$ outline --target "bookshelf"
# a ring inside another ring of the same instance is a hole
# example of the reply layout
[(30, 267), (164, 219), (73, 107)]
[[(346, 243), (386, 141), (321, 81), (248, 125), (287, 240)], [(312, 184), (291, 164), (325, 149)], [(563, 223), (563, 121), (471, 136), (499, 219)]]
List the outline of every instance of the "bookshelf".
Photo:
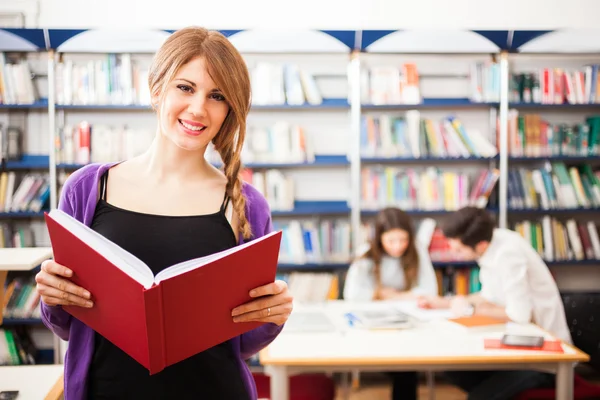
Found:
[[(312, 30), (290, 31), (229, 30), (223, 32), (240, 51), (252, 69), (260, 63), (295, 65), (314, 76), (322, 101), (301, 103), (259, 101), (252, 104), (248, 126), (271, 132), (277, 131), (275, 125), (284, 121), (293, 127), (301, 127), (314, 147), (314, 158), (293, 160), (246, 159), (245, 166), (257, 174), (275, 170), (282, 176), (294, 182), (296, 195), (288, 207), (273, 208), (273, 221), (284, 227), (297, 220), (306, 224), (298, 229), (320, 229), (320, 222), (339, 222), (349, 250), (345, 260), (338, 252), (334, 257), (317, 260), (306, 257), (302, 263), (288, 258), (280, 263), (281, 274), (297, 272), (332, 272), (342, 277), (349, 264), (353, 250), (359, 248), (364, 239), (362, 224), (373, 216), (377, 207), (366, 208), (362, 192), (365, 183), (362, 174), (364, 168), (449, 172), (464, 173), (473, 181), (478, 171), (497, 168), (499, 175), (486, 207), (497, 216), (500, 226), (512, 228), (525, 220), (537, 221), (547, 216), (563, 221), (573, 218), (579, 221), (594, 220), (599, 207), (556, 207), (546, 209), (511, 206), (509, 173), (514, 167), (530, 171), (550, 163), (563, 163), (568, 167), (589, 163), (598, 170), (600, 155), (569, 154), (529, 155), (511, 153), (509, 143), (513, 115), (537, 114), (553, 123), (579, 124), (589, 115), (600, 115), (600, 103), (576, 104), (543, 104), (525, 101), (511, 95), (510, 75), (535, 68), (576, 67), (598, 63), (598, 33), (586, 31), (396, 31)], [(153, 129), (152, 110), (143, 101), (126, 104), (93, 103), (81, 104), (64, 102), (64, 93), (57, 81), (64, 62), (81, 63), (106, 60), (107, 54), (130, 55), (132, 62), (146, 67), (152, 54), (172, 31), (145, 29), (124, 32), (107, 29), (0, 29), (0, 38), (8, 36), (27, 46), (21, 49), (46, 59), (48, 79), (36, 81), (45, 95), (28, 104), (0, 104), (0, 115), (24, 115), (31, 128), (32, 142), (46, 143), (39, 148), (30, 147), (21, 160), (2, 162), (2, 170), (48, 172), (50, 179), (50, 208), (56, 207), (61, 181), (66, 174), (86, 164), (74, 160), (59, 160), (54, 150), (56, 132), (65, 125), (73, 126), (84, 120), (93, 124), (126, 125), (135, 130)], [(458, 156), (427, 154), (399, 154), (365, 153), (362, 138), (364, 117), (404, 117), (409, 116), (438, 123), (454, 115), (468, 131), (478, 132), (497, 148), (497, 155), (470, 154)], [(419, 79), (417, 98), (396, 101), (373, 101), (370, 90), (365, 90), (364, 73), (377, 66), (399, 66), (415, 63)], [(587, 273), (596, 275), (600, 260), (586, 259), (556, 260), (547, 262), (559, 280), (566, 279), (576, 287)], [(475, 62), (489, 69), (486, 91), (476, 94), (471, 85), (470, 75)], [(0, 222), (39, 223), (42, 212), (0, 212)], [(409, 211), (415, 220), (444, 218), (448, 207), (412, 207)], [(476, 263), (438, 260), (433, 265), (439, 271), (475, 269)]]

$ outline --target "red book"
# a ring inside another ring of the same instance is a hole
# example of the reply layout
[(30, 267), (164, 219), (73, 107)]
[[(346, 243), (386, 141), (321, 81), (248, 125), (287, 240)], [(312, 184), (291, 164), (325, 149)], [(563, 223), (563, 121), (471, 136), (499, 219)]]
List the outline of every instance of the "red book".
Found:
[(525, 350), (538, 351), (549, 352), (564, 353), (561, 342), (553, 340), (545, 340), (542, 348), (537, 348), (518, 346), (514, 346), (504, 345), (500, 339), (492, 338), (484, 338), (484, 349), (504, 349)]
[(215, 254), (171, 266), (155, 276), (142, 261), (91, 229), (60, 210), (52, 210), (45, 218), (50, 236), (55, 261), (69, 268), (74, 272), (71, 282), (90, 291), (94, 307), (62, 306), (66, 311), (111, 341), (154, 374), (173, 364), (262, 325), (257, 322), (233, 323), (231, 312), (234, 308), (251, 300), (248, 291), (275, 280), (282, 231), (271, 233), (255, 240)]

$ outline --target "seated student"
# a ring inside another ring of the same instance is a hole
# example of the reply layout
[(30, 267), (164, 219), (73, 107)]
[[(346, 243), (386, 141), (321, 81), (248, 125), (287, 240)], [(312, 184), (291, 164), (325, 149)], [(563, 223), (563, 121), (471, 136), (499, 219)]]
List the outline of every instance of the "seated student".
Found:
[[(441, 297), (423, 297), (418, 300), (420, 306), (427, 308), (451, 308), (456, 315), (483, 315), (520, 323), (533, 322), (566, 343), (572, 343), (562, 300), (552, 275), (537, 251), (518, 233), (507, 229), (495, 228), (495, 221), (485, 210), (473, 207), (465, 207), (452, 214), (442, 225), (442, 231), (447, 238), (452, 249), (466, 256), (476, 259), (480, 267), (481, 291), (467, 296)], [(468, 393), (468, 400), (482, 399), (493, 400), (510, 399), (521, 392), (529, 389), (553, 385), (555, 380), (554, 375), (538, 371), (459, 371), (446, 373), (449, 379)]]
[[(428, 249), (416, 242), (411, 220), (408, 214), (397, 208), (386, 208), (379, 212), (375, 219), (375, 232), (369, 247), (363, 255), (353, 262), (349, 269), (345, 282), (343, 295), (345, 300), (363, 300), (416, 299), (418, 295), (436, 295), (438, 290), (436, 277), (428, 253)], [(417, 399), (417, 393), (418, 381), (416, 372), (391, 372), (393, 382), (392, 387), (392, 400), (406, 400)]]

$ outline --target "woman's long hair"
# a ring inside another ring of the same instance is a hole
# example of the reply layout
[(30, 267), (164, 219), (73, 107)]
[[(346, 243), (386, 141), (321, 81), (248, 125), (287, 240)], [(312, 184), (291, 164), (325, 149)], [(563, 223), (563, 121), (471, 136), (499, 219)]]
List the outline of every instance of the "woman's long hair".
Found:
[(235, 47), (221, 33), (198, 27), (189, 27), (177, 31), (170, 35), (155, 55), (149, 73), (149, 82), (150, 93), (162, 97), (166, 88), (181, 67), (196, 57), (204, 57), (209, 74), (224, 96), (229, 107), (229, 111), (219, 131), (213, 140), (214, 147), (222, 159), (227, 180), (226, 191), (232, 201), (233, 207), (239, 221), (239, 232), (247, 239), (251, 237), (251, 227), (245, 213), (245, 199), (242, 193), (243, 182), (240, 176), (241, 162), (241, 154), (246, 132), (246, 120), (250, 107), (251, 98), (249, 73), (245, 61)]
[(380, 299), (379, 293), (382, 285), (381, 278), (381, 262), (383, 257), (386, 253), (382, 246), (381, 237), (385, 232), (395, 229), (400, 229), (408, 232), (408, 244), (406, 249), (400, 258), (406, 282), (407, 288), (412, 288), (416, 280), (418, 271), (419, 257), (415, 243), (415, 236), (411, 218), (407, 213), (397, 208), (389, 207), (380, 211), (375, 218), (374, 230), (374, 234), (371, 240), (369, 249), (362, 257), (372, 259), (374, 266), (373, 270), (376, 286), (374, 299)]

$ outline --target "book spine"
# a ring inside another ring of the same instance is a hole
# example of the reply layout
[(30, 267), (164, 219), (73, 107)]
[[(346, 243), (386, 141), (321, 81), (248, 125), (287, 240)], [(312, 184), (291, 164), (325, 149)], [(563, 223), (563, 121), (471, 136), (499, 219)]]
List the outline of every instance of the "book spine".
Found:
[(160, 285), (156, 285), (145, 291), (144, 296), (146, 320), (148, 351), (148, 357), (149, 363), (148, 368), (151, 375), (155, 374), (161, 371), (165, 368), (167, 363), (163, 308), (162, 293), (162, 289)]

